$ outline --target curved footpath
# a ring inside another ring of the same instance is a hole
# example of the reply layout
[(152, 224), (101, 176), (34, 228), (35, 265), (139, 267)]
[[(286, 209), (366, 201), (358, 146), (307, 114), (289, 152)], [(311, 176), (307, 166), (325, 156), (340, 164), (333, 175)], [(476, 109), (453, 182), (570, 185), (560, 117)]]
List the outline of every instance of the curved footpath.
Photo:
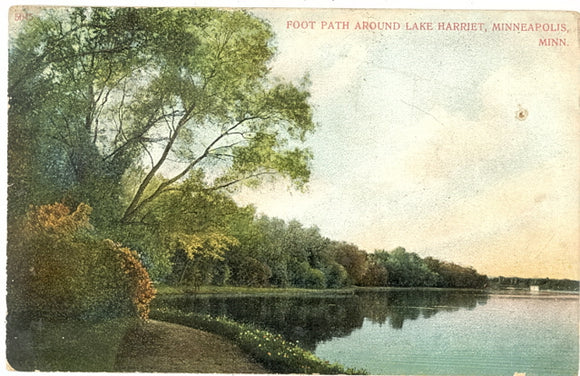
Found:
[(115, 366), (116, 372), (156, 372), (189, 373), (269, 373), (268, 371), (245, 354), (234, 344), (220, 336), (180, 325), (152, 320), (150, 320), (128, 331), (123, 340), (118, 352)]

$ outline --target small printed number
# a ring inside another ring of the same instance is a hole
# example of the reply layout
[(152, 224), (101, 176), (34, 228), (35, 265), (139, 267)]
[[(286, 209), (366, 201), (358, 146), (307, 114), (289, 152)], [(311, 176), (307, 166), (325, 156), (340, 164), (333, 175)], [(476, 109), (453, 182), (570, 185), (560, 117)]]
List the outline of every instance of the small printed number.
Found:
[(15, 13), (14, 18), (15, 16), (15, 21), (19, 22), (22, 21), (27, 21), (33, 18), (34, 16), (33, 14), (29, 13)]

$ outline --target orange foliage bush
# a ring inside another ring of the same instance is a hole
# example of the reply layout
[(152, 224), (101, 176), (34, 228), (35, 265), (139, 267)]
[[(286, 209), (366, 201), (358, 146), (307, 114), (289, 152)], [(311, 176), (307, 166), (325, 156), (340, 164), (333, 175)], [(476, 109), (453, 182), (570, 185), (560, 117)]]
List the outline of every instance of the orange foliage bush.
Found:
[(80, 230), (89, 228), (89, 216), (91, 209), (88, 205), (82, 204), (73, 212), (66, 206), (60, 203), (37, 207), (31, 206), (29, 211), (23, 219), (17, 223), (9, 225), (7, 255), (8, 253), (7, 268), (9, 278), (7, 299), (10, 307), (42, 317), (68, 317), (81, 315), (91, 303), (91, 300), (99, 300), (95, 295), (95, 291), (90, 289), (87, 276), (94, 262), (94, 257), (86, 252), (87, 244), (79, 239)]
[(137, 313), (142, 319), (148, 319), (150, 307), (149, 306), (156, 293), (155, 289), (147, 271), (139, 259), (137, 252), (117, 244), (110, 240), (105, 241), (110, 249), (114, 250), (121, 264), (121, 268), (125, 277), (125, 281), (127, 285), (128, 292)]
[(102, 319), (136, 313), (143, 318), (148, 318), (149, 304), (156, 293), (147, 271), (141, 263), (137, 253), (107, 240), (103, 242), (95, 238), (93, 234), (86, 230), (90, 229), (89, 218), (92, 208), (85, 204), (80, 204), (73, 212), (61, 202), (32, 208), (20, 222), (9, 224), (7, 253), (8, 289), (7, 301), (10, 312), (18, 312), (38, 318), (43, 317), (51, 319), (88, 318)]
[(54, 203), (56, 204), (45, 205), (37, 207), (31, 206), (26, 216), (25, 227), (25, 231), (32, 235), (38, 235), (43, 234), (48, 235), (55, 234), (67, 236), (72, 235), (82, 228), (90, 228), (89, 220), (89, 216), (92, 210), (90, 206), (83, 203), (79, 204), (76, 210), (72, 214), (69, 207), (61, 203)]

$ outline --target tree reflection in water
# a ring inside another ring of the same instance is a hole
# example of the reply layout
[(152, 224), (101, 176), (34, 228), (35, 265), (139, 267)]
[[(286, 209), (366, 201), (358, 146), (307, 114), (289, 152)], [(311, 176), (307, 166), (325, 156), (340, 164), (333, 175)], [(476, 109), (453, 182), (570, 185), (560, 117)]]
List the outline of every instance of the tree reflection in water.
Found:
[(267, 330), (281, 334), (291, 341), (299, 341), (302, 347), (313, 351), (319, 342), (349, 335), (354, 330), (362, 327), (365, 318), (379, 324), (387, 323), (396, 329), (402, 329), (405, 320), (415, 320), (421, 317), (427, 319), (440, 312), (449, 312), (464, 309), (472, 309), (479, 305), (486, 304), (488, 297), (487, 293), (461, 290), (394, 289), (378, 291), (358, 291), (353, 294), (313, 295), (303, 296), (230, 296), (208, 295), (174, 296), (158, 297), (154, 305), (175, 307), (187, 311), (218, 316), (225, 316), (240, 322), (250, 323)]

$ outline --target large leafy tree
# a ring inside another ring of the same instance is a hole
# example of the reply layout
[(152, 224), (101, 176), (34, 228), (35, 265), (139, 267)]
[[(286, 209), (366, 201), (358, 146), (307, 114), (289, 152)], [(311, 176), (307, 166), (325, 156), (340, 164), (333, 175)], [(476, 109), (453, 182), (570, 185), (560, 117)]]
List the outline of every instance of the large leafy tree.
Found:
[[(310, 151), (301, 146), (307, 134), (314, 130), (306, 80), (297, 84), (284, 81), (270, 75), (269, 63), (275, 53), (272, 31), (266, 23), (245, 12), (210, 9), (106, 8), (50, 8), (23, 26), (11, 42), (9, 73), (9, 182), (10, 216), (22, 214), (30, 204), (43, 204), (63, 199), (72, 206), (84, 201), (93, 207), (93, 221), (103, 232), (131, 226), (131, 234), (151, 233), (147, 219), (155, 209), (176, 203), (163, 198), (184, 187), (183, 182), (193, 177), (203, 177), (197, 193), (215, 191), (241, 184), (257, 184), (267, 178), (284, 177), (295, 187), (302, 188), (309, 178)], [(181, 239), (197, 239), (191, 225), (188, 232), (181, 231)]]
[(30, 203), (41, 204), (61, 199), (65, 196), (93, 204), (96, 216), (105, 215), (103, 208), (115, 201), (119, 194), (118, 183), (123, 172), (137, 155), (135, 150), (107, 159), (100, 144), (100, 139), (106, 134), (111, 136), (110, 125), (102, 119), (116, 87), (126, 85), (136, 66), (146, 63), (138, 57), (139, 45), (145, 35), (139, 32), (135, 16), (128, 10), (84, 9), (52, 10), (25, 25), (11, 44), (9, 71), (9, 193), (11, 214), (21, 214)]
[(359, 285), (364, 284), (364, 277), (368, 266), (367, 253), (364, 251), (359, 249), (356, 245), (344, 242), (338, 242), (334, 241), (330, 246), (332, 254), (337, 263), (341, 265), (347, 272), (351, 283)]
[[(33, 139), (35, 151), (41, 151), (47, 179), (67, 193), (74, 187), (79, 187), (81, 196), (95, 191), (110, 176), (115, 184), (129, 167), (140, 167), (144, 172), (119, 216), (124, 223), (140, 220), (145, 208), (194, 171), (204, 170), (209, 189), (219, 189), (241, 182), (257, 182), (261, 176), (284, 175), (299, 187), (308, 181), (310, 153), (299, 145), (314, 127), (305, 85), (296, 85), (270, 77), (268, 64), (275, 52), (272, 33), (267, 24), (244, 12), (207, 9), (74, 8), (51, 10), (29, 22), (15, 39), (10, 54), (10, 95), (14, 148), (30, 148), (27, 138)], [(157, 174), (163, 174), (167, 179), (155, 180)], [(15, 172), (21, 164), (12, 163)], [(32, 133), (21, 132), (25, 126)]]

